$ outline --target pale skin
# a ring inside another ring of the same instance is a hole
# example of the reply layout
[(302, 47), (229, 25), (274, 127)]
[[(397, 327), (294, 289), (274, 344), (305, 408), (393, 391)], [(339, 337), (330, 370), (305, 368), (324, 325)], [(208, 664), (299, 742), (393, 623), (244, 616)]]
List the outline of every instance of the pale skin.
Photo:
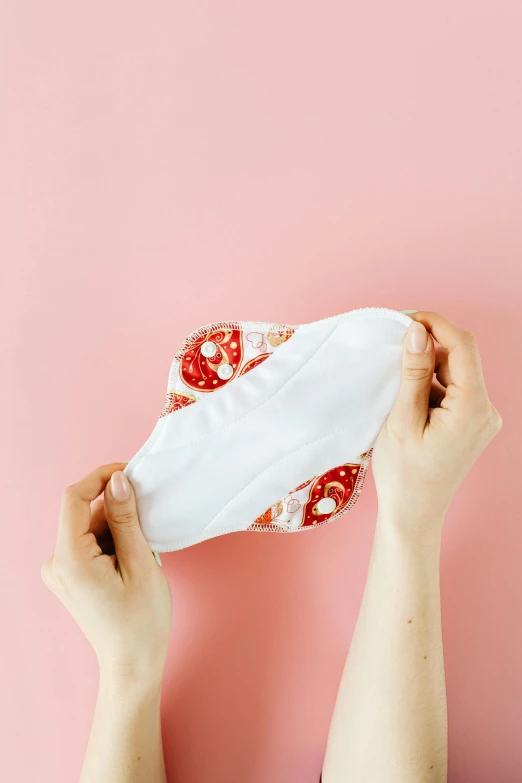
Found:
[[(475, 336), (433, 312), (416, 312), (404, 341), (402, 379), (398, 398), (373, 447), (373, 470), (379, 502), (373, 550), (363, 601), (343, 673), (331, 724), (323, 772), (323, 783), (442, 783), (447, 780), (447, 715), (440, 610), (439, 563), (442, 528), (451, 499), (480, 454), (501, 429), (501, 417), (488, 398)], [(98, 700), (80, 783), (166, 783), (160, 723), (160, 695), (173, 607), (168, 584), (141, 533), (132, 487), (122, 472), (125, 462), (102, 466), (64, 491), (55, 554), (43, 565), (42, 579), (70, 612), (94, 648), (101, 668)]]

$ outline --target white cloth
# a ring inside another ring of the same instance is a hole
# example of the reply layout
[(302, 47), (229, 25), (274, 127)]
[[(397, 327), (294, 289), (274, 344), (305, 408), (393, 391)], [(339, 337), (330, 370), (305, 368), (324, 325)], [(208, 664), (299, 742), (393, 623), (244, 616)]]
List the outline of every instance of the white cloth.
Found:
[[(309, 492), (310, 480), (325, 474), (332, 468), (349, 464), (354, 474), (362, 467), (358, 485), (350, 487), (354, 503), (358, 494), (371, 447), (396, 398), (399, 389), (403, 338), (411, 319), (403, 313), (383, 308), (364, 308), (294, 328), (249, 322), (233, 324), (245, 344), (266, 350), (271, 333), (288, 329), (288, 338), (248, 372), (242, 375), (234, 364), (234, 376), (210, 393), (192, 395), (187, 405), (161, 416), (146, 443), (124, 469), (136, 492), (140, 523), (148, 543), (155, 552), (174, 551), (229, 532), (262, 528), (251, 524), (271, 508), (270, 528), (288, 532), (312, 528), (293, 521), (292, 510), (302, 506), (302, 493)], [(169, 377), (168, 399), (172, 399), (174, 383), (180, 376), (180, 366), (199, 351), (198, 360), (216, 349), (207, 346), (218, 327), (223, 331), (227, 324), (205, 326), (196, 333), (199, 343), (189, 337), (174, 360)], [(336, 508), (325, 515), (314, 510), (320, 523), (336, 517), (347, 506), (336, 501)], [(300, 496), (292, 493), (306, 482)]]

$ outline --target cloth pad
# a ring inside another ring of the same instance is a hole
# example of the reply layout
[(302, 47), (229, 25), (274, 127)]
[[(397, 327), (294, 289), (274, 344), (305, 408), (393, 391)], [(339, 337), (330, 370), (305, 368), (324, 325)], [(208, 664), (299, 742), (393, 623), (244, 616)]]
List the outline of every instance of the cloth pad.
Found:
[(165, 406), (148, 440), (125, 468), (136, 494), (140, 523), (151, 549), (156, 552), (174, 551), (226, 533), (243, 530), (290, 532), (308, 530), (336, 518), (352, 507), (360, 494), (373, 443), (396, 398), (400, 383), (403, 338), (411, 319), (404, 313), (382, 308), (364, 308), (299, 326), (253, 322), (226, 322), (207, 325), (190, 334), (172, 361)]

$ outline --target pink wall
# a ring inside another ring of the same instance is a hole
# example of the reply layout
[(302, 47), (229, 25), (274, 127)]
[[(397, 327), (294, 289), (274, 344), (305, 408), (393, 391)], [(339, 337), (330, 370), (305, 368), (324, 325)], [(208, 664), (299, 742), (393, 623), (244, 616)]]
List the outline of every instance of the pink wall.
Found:
[[(504, 417), (504, 430), (476, 466), (453, 504), (446, 528), (442, 566), (443, 611), (451, 735), (451, 782), (512, 783), (522, 780), (522, 611), (519, 424), (522, 230), (522, 5), (514, 0), (360, 2), (283, 0), (73, 3), (57, 0), (3, 0), (1, 25), (1, 218), (3, 374), (2, 523), (1, 778), (19, 783), (71, 783), (78, 775), (95, 699), (97, 674), (94, 657), (72, 620), (40, 583), (39, 568), (53, 546), (61, 489), (101, 463), (130, 458), (148, 435), (161, 409), (171, 356), (189, 330), (215, 319), (236, 318), (301, 322), (366, 305), (437, 310), (478, 333), (491, 397)], [(337, 685), (362, 594), (376, 508), (371, 477), (358, 507), (342, 520), (303, 537), (236, 534), (163, 557), (174, 595), (175, 619), (165, 689), (165, 745), (170, 779), (186, 783), (317, 783)]]

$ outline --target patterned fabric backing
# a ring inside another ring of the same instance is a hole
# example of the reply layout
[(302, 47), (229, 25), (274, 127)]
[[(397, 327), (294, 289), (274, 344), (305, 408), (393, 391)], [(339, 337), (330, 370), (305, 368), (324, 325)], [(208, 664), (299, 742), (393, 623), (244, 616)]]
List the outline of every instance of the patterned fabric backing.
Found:
[[(252, 330), (240, 322), (221, 322), (203, 327), (189, 335), (176, 355), (171, 371), (166, 399), (160, 418), (169, 415), (200, 400), (203, 395), (214, 392), (254, 369), (269, 358), (284, 343), (291, 339), (298, 327), (289, 325), (259, 324)], [(317, 526), (333, 520), (354, 506), (362, 489), (371, 454), (371, 449), (350, 462), (333, 467), (323, 474), (311, 477), (297, 487), (289, 489), (287, 495), (274, 501), (247, 529), (263, 532), (291, 532)], [(318, 505), (325, 498), (329, 498), (328, 511), (323, 510), (325, 504)]]
[[(290, 339), (297, 327), (287, 326), (278, 331), (249, 331), (245, 333), (240, 323), (231, 321), (228, 326), (223, 324), (210, 325), (195, 332), (189, 336), (174, 359), (178, 367), (177, 376), (171, 380), (173, 388), (168, 392), (162, 416), (197, 401), (200, 395), (214, 391), (232, 382), (235, 378), (252, 370), (264, 361), (282, 344)], [(215, 354), (209, 357), (205, 356), (203, 346), (210, 343), (215, 346)], [(229, 370), (226, 374), (223, 370), (224, 366)]]

